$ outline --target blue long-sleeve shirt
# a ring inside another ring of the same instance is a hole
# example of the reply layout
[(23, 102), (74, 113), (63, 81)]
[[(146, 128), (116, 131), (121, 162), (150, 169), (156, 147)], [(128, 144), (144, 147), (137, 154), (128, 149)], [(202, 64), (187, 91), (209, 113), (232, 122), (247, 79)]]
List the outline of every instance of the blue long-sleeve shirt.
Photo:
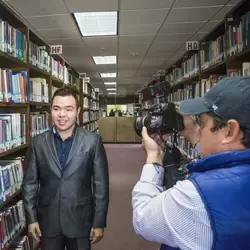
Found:
[(211, 250), (213, 239), (212, 231), (207, 213), (201, 198), (194, 185), (188, 180), (178, 181), (176, 185), (166, 191), (163, 191), (164, 168), (155, 166), (152, 164), (146, 164), (143, 168), (140, 180), (135, 186), (132, 193), (133, 221), (133, 226), (136, 233), (141, 236), (150, 241), (155, 242), (173, 247), (178, 247), (183, 250)]

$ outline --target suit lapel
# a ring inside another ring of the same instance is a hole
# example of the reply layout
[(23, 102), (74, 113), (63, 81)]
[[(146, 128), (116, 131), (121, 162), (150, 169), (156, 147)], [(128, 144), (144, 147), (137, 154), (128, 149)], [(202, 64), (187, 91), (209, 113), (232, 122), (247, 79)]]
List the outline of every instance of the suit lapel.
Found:
[(81, 129), (78, 124), (77, 126), (76, 124), (76, 128), (75, 132), (74, 137), (70, 151), (65, 165), (64, 168), (65, 169), (68, 165), (71, 160), (74, 156), (77, 150), (82, 142), (83, 137), (82, 139)]
[(62, 170), (60, 164), (57, 154), (55, 146), (54, 138), (53, 129), (52, 127), (49, 132), (50, 133), (47, 133), (46, 139), (48, 146), (49, 149), (51, 153), (52, 157), (56, 163), (56, 164), (60, 171)]

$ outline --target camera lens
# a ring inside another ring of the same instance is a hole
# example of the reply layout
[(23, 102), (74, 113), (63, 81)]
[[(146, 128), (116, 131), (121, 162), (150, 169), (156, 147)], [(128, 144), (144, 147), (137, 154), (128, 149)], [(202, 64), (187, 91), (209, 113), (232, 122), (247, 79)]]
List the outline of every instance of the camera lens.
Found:
[(134, 129), (137, 135), (141, 137), (143, 135), (141, 135), (143, 124), (143, 117), (136, 117), (134, 121)]
[(141, 137), (143, 136), (141, 135), (143, 126), (147, 126), (146, 127), (148, 126), (148, 121), (149, 117), (148, 116), (140, 117), (142, 116), (138, 117), (134, 120), (134, 129), (137, 135)]

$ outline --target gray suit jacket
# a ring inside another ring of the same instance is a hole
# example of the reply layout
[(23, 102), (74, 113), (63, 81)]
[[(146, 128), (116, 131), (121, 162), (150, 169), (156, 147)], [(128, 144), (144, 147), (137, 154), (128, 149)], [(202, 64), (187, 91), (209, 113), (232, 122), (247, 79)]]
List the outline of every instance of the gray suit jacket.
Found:
[(91, 227), (102, 228), (106, 227), (106, 222), (109, 199), (109, 177), (106, 153), (100, 136), (94, 133), (85, 130), (77, 125), (72, 146), (66, 164), (62, 170), (58, 159), (54, 141), (54, 137), (52, 129), (44, 133), (33, 138), (25, 160), (24, 169), (24, 176), (22, 189), (23, 193), (23, 200), (28, 225), (35, 222), (39, 223), (42, 235), (46, 237), (53, 237), (62, 233), (69, 238), (89, 237)]

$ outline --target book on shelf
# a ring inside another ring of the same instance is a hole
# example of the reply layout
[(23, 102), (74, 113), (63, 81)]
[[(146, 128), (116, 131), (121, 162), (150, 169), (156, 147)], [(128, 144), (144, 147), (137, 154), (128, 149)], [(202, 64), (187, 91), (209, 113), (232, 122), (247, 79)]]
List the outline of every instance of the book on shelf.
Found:
[[(185, 138), (181, 136), (178, 136), (177, 139), (177, 144), (176, 142), (177, 147), (183, 155), (190, 159), (188, 160), (193, 160), (197, 158), (198, 156), (197, 152), (194, 150), (190, 142)], [(171, 148), (173, 141), (173, 135), (169, 135), (169, 137), (167, 143)]]
[(8, 113), (1, 114), (0, 112), (0, 152), (3, 152), (21, 145), (26, 143), (26, 118), (25, 114), (16, 113), (12, 113), (6, 114)]
[(27, 103), (29, 100), (29, 82), (28, 75), (26, 71), (16, 72), (12, 72), (12, 70), (8, 69), (0, 69), (0, 102), (5, 102), (12, 103), (10, 102), (19, 103)]
[(6, 21), (0, 19), (0, 40), (1, 42), (0, 47), (1, 51), (5, 52), (14, 57), (23, 61), (27, 62), (27, 49), (28, 47), (27, 36), (17, 29), (12, 26)]
[(46, 131), (49, 130), (50, 126), (50, 115), (48, 112), (44, 111), (45, 112), (31, 112), (30, 115), (30, 136), (33, 137)]
[(87, 123), (89, 124), (84, 124), (83, 128), (85, 128), (87, 130), (94, 132), (98, 127), (98, 121), (94, 121), (96, 122)]
[(228, 26), (227, 37), (228, 44), (227, 45), (227, 53), (228, 57), (229, 57), (233, 56), (250, 46), (250, 11), (247, 11), (245, 14), (240, 17), (240, 21), (235, 24), (230, 23)]
[(224, 60), (226, 56), (225, 45), (226, 47), (226, 37), (225, 32), (224, 34), (218, 37), (214, 40), (210, 40), (203, 45), (201, 51), (200, 49), (201, 66), (201, 70), (204, 70), (219, 62)]
[(10, 243), (12, 244), (11, 240), (13, 240), (24, 228), (26, 224), (25, 219), (25, 215), (24, 211), (23, 202), (22, 200), (16, 201), (13, 200), (9, 205), (0, 209), (0, 243), (2, 248), (10, 247)]
[(30, 41), (29, 42), (29, 60), (30, 64), (39, 68), (47, 72), (50, 72), (50, 67), (51, 57), (46, 49), (46, 46), (40, 46)]
[(52, 57), (52, 75), (62, 81), (64, 80), (64, 66), (63, 66), (61, 61), (58, 60), (58, 61)]
[(52, 97), (57, 89), (58, 91), (58, 88), (54, 86), (52, 86)]
[(1, 190), (0, 199), (0, 207), (3, 202), (4, 202), (10, 197), (19, 191), (21, 187), (23, 178), (23, 162), (22, 158), (18, 157), (16, 158), (1, 158), (0, 161), (0, 192)]
[(18, 238), (14, 240), (11, 244), (12, 245), (7, 248), (10, 250), (34, 250), (30, 248), (29, 240), (28, 236), (19, 236)]
[(48, 103), (49, 101), (49, 86), (46, 79), (44, 78), (30, 78), (30, 101), (37, 102)]

